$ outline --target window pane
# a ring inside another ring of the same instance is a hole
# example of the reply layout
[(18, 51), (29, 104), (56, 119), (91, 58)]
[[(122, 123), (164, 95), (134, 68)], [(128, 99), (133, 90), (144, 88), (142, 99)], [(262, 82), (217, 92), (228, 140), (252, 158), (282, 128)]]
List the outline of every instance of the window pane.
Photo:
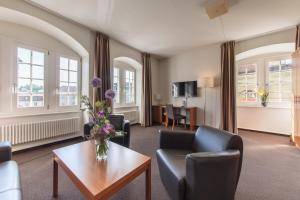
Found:
[(31, 50), (22, 48), (18, 48), (18, 56), (17, 60), (18, 58), (18, 63), (30, 63), (31, 57)]
[(22, 107), (29, 107), (30, 105), (30, 94), (21, 94), (23, 95), (18, 95), (17, 100), (17, 107), (21, 108)]
[(60, 70), (60, 81), (68, 82), (69, 78), (68, 80), (68, 71), (66, 70)]
[(32, 68), (32, 78), (40, 79), (44, 79), (44, 67), (36, 66), (33, 65)]
[(76, 71), (78, 71), (78, 64), (77, 60), (74, 60), (70, 59), (70, 65), (69, 70)]
[(32, 93), (44, 93), (44, 81), (42, 80), (32, 80)]
[(120, 80), (119, 73), (119, 68), (114, 68), (113, 73), (114, 74), (113, 81), (113, 89), (116, 95), (115, 94), (114, 102), (116, 103), (120, 103), (120, 82), (119, 78)]
[(281, 102), (281, 94), (279, 93), (274, 92), (270, 92), (269, 97), (269, 101), (272, 102)]
[(69, 86), (69, 92), (73, 93), (77, 93), (78, 92), (77, 83), (70, 83)]
[(257, 87), (257, 64), (253, 63), (249, 63), (251, 64), (242, 64), (238, 66), (237, 86), (237, 97), (239, 102), (257, 102), (257, 93), (256, 95)]
[(246, 68), (242, 66), (240, 66), (238, 70), (238, 74), (241, 75), (245, 74), (246, 72)]
[(36, 107), (40, 107), (44, 106), (44, 98), (43, 94), (37, 95), (39, 94), (36, 94), (32, 96), (32, 103), (33, 105), (31, 106)]
[(68, 69), (68, 59), (63, 57), (60, 57), (60, 69)]
[(77, 105), (77, 95), (71, 95), (67, 98), (69, 98), (69, 106), (72, 106)]
[(69, 71), (70, 73), (69, 81), (72, 82), (77, 82), (77, 72)]
[(68, 104), (68, 95), (61, 94), (59, 97), (59, 105), (62, 106), (67, 106)]
[(61, 93), (67, 93), (68, 91), (68, 83), (66, 82), (60, 82), (59, 91)]
[(18, 81), (18, 92), (25, 93), (26, 91), (26, 93), (31, 91), (30, 80), (31, 79), (25, 79), (19, 78)]
[(29, 78), (30, 78), (30, 65), (26, 64), (18, 64), (18, 77)]
[(271, 61), (273, 62), (269, 62), (269, 71), (274, 72), (275, 72), (279, 71), (280, 67), (280, 62), (278, 61)]
[(44, 65), (44, 53), (35, 51), (32, 51), (32, 64), (40, 65)]
[(270, 96), (269, 98), (271, 102), (279, 102), (277, 103), (284, 102), (290, 102), (291, 93), (292, 88), (291, 79), (292, 73), (291, 75), (292, 63), (291, 59), (284, 59), (282, 60), (278, 60), (269, 62), (269, 74), (268, 76), (269, 80)]

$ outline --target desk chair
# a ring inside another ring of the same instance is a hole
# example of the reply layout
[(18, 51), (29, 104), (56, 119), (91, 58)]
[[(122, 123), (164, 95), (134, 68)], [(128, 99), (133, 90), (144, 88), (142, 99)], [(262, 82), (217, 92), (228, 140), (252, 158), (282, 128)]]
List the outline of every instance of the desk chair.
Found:
[(174, 129), (175, 123), (177, 120), (177, 125), (180, 120), (184, 120), (184, 126), (186, 129), (186, 116), (180, 114), (176, 114), (174, 111), (173, 105), (171, 104), (167, 104), (166, 107), (166, 115), (167, 113), (166, 125), (168, 128), (168, 121), (169, 119), (173, 120), (172, 126), (172, 130)]

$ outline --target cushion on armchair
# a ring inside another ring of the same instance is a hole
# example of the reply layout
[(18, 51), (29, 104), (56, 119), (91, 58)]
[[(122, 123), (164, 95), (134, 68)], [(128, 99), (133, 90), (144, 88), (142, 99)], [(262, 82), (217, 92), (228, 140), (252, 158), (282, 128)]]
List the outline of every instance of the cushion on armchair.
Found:
[(185, 190), (186, 187), (185, 182), (186, 167), (186, 163), (185, 159), (187, 154), (192, 153), (191, 151), (187, 150), (182, 150), (164, 149), (160, 149), (156, 152), (157, 158), (157, 160), (161, 178), (165, 185), (170, 196), (172, 200), (179, 200), (184, 198)]

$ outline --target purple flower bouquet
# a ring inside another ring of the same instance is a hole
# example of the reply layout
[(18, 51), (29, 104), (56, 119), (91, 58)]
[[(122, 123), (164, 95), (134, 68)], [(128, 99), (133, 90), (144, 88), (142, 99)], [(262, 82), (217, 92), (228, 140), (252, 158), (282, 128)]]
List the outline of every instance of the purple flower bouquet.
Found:
[[(109, 149), (108, 143), (109, 139), (115, 136), (115, 130), (113, 126), (108, 119), (111, 109), (107, 100), (112, 100), (115, 96), (115, 92), (110, 89), (105, 92), (105, 96), (106, 100), (100, 101), (95, 102), (94, 107), (87, 96), (81, 96), (81, 105), (84, 106), (80, 109), (83, 111), (87, 111), (89, 114), (89, 121), (94, 125), (91, 131), (91, 135), (90, 139), (95, 140), (96, 148), (96, 156), (97, 160), (102, 160), (107, 158), (107, 154)], [(91, 81), (91, 85), (95, 88), (100, 88), (102, 84), (102, 80), (96, 77)]]

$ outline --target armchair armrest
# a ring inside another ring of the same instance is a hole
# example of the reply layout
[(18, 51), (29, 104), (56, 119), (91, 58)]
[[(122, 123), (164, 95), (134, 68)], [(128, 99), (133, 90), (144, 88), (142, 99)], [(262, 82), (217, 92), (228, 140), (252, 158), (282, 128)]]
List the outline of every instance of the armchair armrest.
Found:
[(127, 133), (128, 134), (130, 134), (130, 121), (128, 120), (124, 120), (123, 123), (122, 128), (123, 126), (123, 131)]
[(184, 131), (173, 131), (163, 130), (159, 130), (160, 136), (160, 148), (165, 149), (192, 149), (193, 144), (194, 140), (195, 134), (190, 132)]
[(8, 161), (11, 160), (12, 151), (11, 150), (11, 144), (8, 142), (0, 142), (0, 162)]
[(130, 147), (130, 121), (128, 120), (124, 120), (123, 123), (122, 128), (123, 126), (123, 131), (126, 133), (124, 137), (124, 143), (126, 144), (123, 144), (127, 147)]
[(186, 156), (186, 179), (188, 199), (234, 199), (235, 191), (236, 191), (238, 174), (240, 152), (237, 150), (227, 150), (229, 151), (215, 152), (209, 152), (193, 153)]
[(94, 124), (92, 123), (88, 123), (84, 124), (84, 136), (90, 136), (90, 132), (93, 127)]

